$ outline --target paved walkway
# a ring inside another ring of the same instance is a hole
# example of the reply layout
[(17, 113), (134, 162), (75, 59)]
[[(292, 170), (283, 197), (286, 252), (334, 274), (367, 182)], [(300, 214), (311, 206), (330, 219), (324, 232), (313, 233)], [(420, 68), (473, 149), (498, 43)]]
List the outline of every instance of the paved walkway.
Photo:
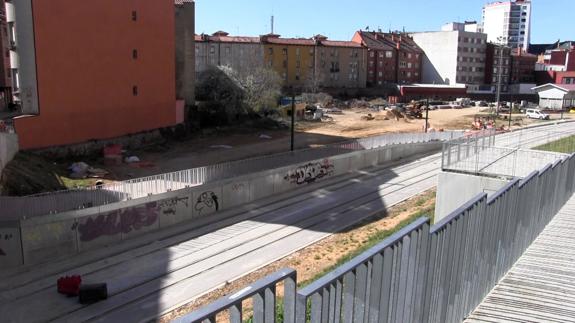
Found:
[(539, 322), (543, 323), (562, 322), (575, 322), (575, 195), (556, 216), (509, 272), (465, 322), (471, 323), (482, 322)]

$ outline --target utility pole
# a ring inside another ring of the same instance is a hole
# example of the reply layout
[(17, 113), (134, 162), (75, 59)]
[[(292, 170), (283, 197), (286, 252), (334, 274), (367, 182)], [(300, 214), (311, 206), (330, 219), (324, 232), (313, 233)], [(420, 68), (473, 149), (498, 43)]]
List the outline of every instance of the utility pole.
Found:
[(293, 153), (294, 149), (295, 129), (295, 115), (296, 111), (295, 106), (295, 92), (292, 86), (292, 97), (291, 120), (291, 150)]
[(429, 132), (428, 131), (428, 122), (429, 106), (429, 98), (427, 98), (427, 103), (425, 111), (426, 111), (425, 120), (425, 133)]
[(509, 120), (508, 129), (511, 130), (512, 120), (512, 112), (514, 105), (513, 99), (514, 99), (512, 95), (511, 97), (511, 105), (509, 111)]
[[(498, 76), (497, 92), (496, 97), (497, 104), (496, 105), (496, 119), (497, 119), (499, 112), (500, 107), (501, 87), (502, 80), (503, 64), (503, 53), (504, 45), (499, 45), (499, 43), (498, 42), (500, 55), (499, 57)], [(498, 37), (498, 41), (501, 41), (501, 37)]]

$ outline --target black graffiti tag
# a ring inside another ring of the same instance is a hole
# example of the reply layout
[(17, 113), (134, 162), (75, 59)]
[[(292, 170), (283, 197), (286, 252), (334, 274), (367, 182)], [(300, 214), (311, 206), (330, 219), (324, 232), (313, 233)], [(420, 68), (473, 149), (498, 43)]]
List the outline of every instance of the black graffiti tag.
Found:
[(194, 207), (198, 212), (200, 216), (204, 210), (211, 210), (218, 211), (219, 209), (219, 204), (217, 195), (213, 192), (212, 191), (208, 191), (203, 193), (199, 196)]
[(175, 215), (176, 213), (177, 208), (178, 204), (182, 204), (188, 207), (189, 203), (189, 197), (187, 197), (179, 198), (177, 197), (172, 199), (163, 201), (159, 203), (158, 207), (164, 215), (168, 215), (170, 214)]
[(290, 183), (299, 185), (312, 183), (320, 179), (325, 177), (330, 176), (334, 173), (334, 166), (327, 158), (321, 162), (311, 163), (306, 164), (299, 167), (294, 171), (288, 173), (284, 178), (285, 180), (290, 182)]

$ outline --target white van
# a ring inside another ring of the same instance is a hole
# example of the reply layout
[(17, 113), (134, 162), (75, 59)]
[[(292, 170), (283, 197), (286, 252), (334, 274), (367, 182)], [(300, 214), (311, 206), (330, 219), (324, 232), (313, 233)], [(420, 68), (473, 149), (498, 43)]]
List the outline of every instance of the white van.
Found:
[(543, 113), (538, 109), (527, 109), (526, 112), (527, 117), (531, 119), (549, 120), (550, 116), (547, 114)]

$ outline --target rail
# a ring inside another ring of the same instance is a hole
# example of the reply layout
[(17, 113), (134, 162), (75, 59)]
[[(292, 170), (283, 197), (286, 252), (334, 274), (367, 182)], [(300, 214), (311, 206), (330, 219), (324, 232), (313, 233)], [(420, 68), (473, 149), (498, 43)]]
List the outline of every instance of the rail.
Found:
[[(297, 323), (318, 322), (460, 322), (468, 316), (512, 266), (572, 195), (575, 189), (575, 154), (554, 162), (522, 179), (515, 179), (489, 198), (484, 192), (463, 205), (440, 222), (430, 227), (428, 218), (420, 218), (410, 225), (352, 260), (298, 291), (295, 318)], [(181, 318), (177, 322), (201, 322), (205, 309)], [(208, 311), (212, 316), (228, 308), (231, 302), (224, 302), (219, 305), (211, 304)], [(246, 288), (253, 295), (262, 294), (267, 285), (255, 284)], [(260, 313), (265, 310), (263, 302), (255, 303), (254, 312)], [(270, 316), (258, 322), (275, 322), (275, 317)]]
[(444, 143), (442, 155), (442, 170), (445, 171), (465, 173), (477, 175), (519, 177), (525, 177), (531, 173), (534, 169), (540, 169), (549, 164), (566, 157), (568, 155), (558, 153), (515, 148), (495, 147), (491, 146), (485, 147), (474, 145), (451, 143)]
[[(295, 270), (291, 269), (282, 269), (231, 295), (223, 297), (198, 311), (189, 314), (173, 321), (178, 323), (191, 322), (197, 322), (216, 323), (219, 316), (225, 316), (227, 311), (228, 322), (235, 323), (240, 323), (244, 322), (243, 313), (243, 302), (251, 298), (253, 305), (253, 323), (266, 322), (275, 322), (277, 308), (283, 309), (282, 313), (283, 323), (291, 323), (295, 322), (295, 307), (297, 274)], [(278, 298), (276, 295), (279, 283), (283, 283), (283, 306), (277, 306)]]
[(392, 145), (414, 143), (421, 143), (435, 141), (450, 141), (464, 136), (464, 131), (448, 132), (388, 134), (375, 137), (360, 139), (313, 148), (217, 164), (130, 180), (81, 189), (74, 189), (20, 197), (0, 197), (0, 209), (7, 214), (16, 214), (22, 218), (26, 218), (100, 206), (133, 199), (141, 198), (178, 190), (261, 171), (344, 154), (356, 151), (375, 149)]

